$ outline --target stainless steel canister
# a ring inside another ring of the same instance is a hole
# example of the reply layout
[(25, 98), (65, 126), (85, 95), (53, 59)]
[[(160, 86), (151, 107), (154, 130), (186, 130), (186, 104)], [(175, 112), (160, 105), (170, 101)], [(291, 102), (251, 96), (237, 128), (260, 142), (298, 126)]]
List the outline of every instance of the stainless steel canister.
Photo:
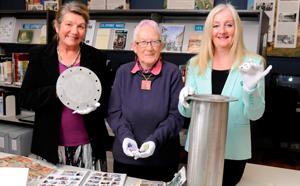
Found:
[(193, 95), (186, 98), (192, 100), (192, 111), (190, 127), (189, 148), (187, 171), (187, 186), (222, 186), (223, 171), (224, 163), (225, 150), (227, 127), (229, 102), (237, 101), (236, 98), (219, 95)]

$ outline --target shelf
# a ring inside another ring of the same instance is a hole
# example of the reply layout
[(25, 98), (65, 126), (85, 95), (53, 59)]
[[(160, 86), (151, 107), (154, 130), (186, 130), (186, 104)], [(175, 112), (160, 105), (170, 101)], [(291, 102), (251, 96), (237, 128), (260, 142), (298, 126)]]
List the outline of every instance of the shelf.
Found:
[(6, 117), (0, 116), (0, 120), (5, 121), (7, 121), (17, 123), (32, 125), (34, 125), (34, 124), (29, 122), (19, 121), (18, 119), (23, 117), (35, 115), (36, 114), (32, 111), (21, 111), (21, 114), (14, 116)]
[(4, 87), (17, 88), (21, 88), (21, 85), (17, 85), (11, 84), (0, 83), (0, 87)]

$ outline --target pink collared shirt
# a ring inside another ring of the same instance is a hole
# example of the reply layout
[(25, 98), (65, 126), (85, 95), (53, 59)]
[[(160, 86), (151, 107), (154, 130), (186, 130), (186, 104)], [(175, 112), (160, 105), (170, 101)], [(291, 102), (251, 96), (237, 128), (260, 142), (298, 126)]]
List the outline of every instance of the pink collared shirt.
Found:
[[(154, 75), (158, 75), (161, 71), (162, 66), (162, 62), (161, 59), (159, 59), (156, 65), (151, 71), (152, 74)], [(134, 67), (131, 71), (131, 73), (135, 74), (136, 72), (141, 70), (138, 65), (138, 59)]]

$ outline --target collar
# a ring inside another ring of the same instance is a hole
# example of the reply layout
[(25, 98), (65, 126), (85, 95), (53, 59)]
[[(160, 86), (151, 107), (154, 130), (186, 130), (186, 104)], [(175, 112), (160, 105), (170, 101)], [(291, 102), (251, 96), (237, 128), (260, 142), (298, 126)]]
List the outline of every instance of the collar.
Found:
[[(154, 75), (158, 75), (161, 71), (162, 66), (162, 62), (160, 58), (159, 59), (155, 68), (153, 69), (152, 69), (151, 73)], [(137, 71), (140, 71), (140, 69), (138, 65), (138, 61), (137, 60), (134, 67), (131, 71), (131, 73), (135, 74)]]

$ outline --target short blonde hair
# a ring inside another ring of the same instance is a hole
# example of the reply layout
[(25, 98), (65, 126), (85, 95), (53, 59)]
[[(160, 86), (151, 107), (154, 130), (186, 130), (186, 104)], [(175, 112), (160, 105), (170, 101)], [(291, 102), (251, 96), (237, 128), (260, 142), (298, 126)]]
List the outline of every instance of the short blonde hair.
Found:
[[(208, 66), (208, 64), (209, 60), (213, 60), (214, 52), (214, 46), (212, 40), (213, 18), (214, 20), (215, 15), (222, 11), (226, 9), (230, 11), (234, 21), (235, 27), (235, 33), (232, 47), (231, 47), (229, 56), (232, 60), (236, 59), (237, 63), (233, 70), (236, 70), (241, 63), (243, 62), (244, 56), (256, 56), (261, 58), (261, 56), (251, 52), (246, 49), (244, 45), (243, 36), (243, 30), (241, 21), (239, 16), (235, 8), (229, 3), (225, 4), (220, 4), (215, 7), (211, 11), (208, 15), (205, 22), (203, 35), (201, 43), (200, 50), (195, 60), (194, 66), (198, 65), (199, 67), (199, 75), (203, 75), (205, 74), (205, 70)], [(265, 60), (263, 58), (264, 62), (265, 64)]]

